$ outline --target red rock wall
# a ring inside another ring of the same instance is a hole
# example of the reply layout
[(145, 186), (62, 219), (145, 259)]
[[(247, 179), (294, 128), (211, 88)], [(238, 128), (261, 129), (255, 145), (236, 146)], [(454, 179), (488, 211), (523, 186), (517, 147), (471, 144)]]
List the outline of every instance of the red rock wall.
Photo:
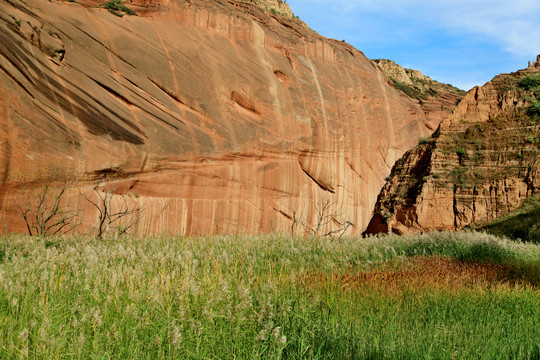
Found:
[(540, 183), (540, 127), (535, 119), (528, 115), (526, 109), (534, 97), (532, 89), (528, 91), (519, 86), (520, 80), (531, 74), (540, 75), (540, 64), (512, 74), (502, 74), (483, 86), (471, 89), (453, 112), (444, 120), (433, 138), (411, 150), (397, 161), (389, 180), (382, 189), (375, 207), (374, 215), (367, 229), (368, 234), (386, 232), (405, 233), (448, 229), (457, 230), (473, 224), (488, 222), (519, 208), (527, 198), (539, 191)]
[[(15, 203), (20, 203), (19, 178), (30, 178), (54, 166), (77, 176), (78, 191), (88, 194), (103, 188), (104, 174), (117, 173), (113, 189), (117, 197), (130, 195), (144, 206), (144, 215), (138, 229), (140, 233), (207, 234), (218, 232), (256, 233), (290, 229), (292, 211), (297, 210), (308, 224), (316, 215), (316, 205), (325, 200), (332, 202), (332, 211), (353, 223), (349, 233), (363, 232), (384, 179), (397, 159), (422, 136), (429, 135), (428, 122), (420, 108), (392, 87), (386, 77), (360, 52), (346, 44), (321, 37), (296, 20), (269, 13), (245, 2), (189, 1), (134, 2), (132, 8), (141, 15), (118, 17), (104, 9), (87, 7), (98, 3), (89, 0), (81, 4), (60, 1), (30, 0), (12, 0), (0, 2), (0, 173), (7, 213), (12, 215), (11, 230), (24, 230)], [(75, 194), (71, 204), (85, 210), (84, 228), (96, 222), (97, 212)]]

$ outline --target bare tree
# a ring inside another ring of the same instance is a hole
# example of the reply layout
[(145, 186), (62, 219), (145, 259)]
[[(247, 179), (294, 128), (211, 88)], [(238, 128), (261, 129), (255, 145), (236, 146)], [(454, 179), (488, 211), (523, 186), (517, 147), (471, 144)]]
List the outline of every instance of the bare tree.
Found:
[[(343, 219), (342, 213), (338, 212), (332, 212), (332, 207), (336, 204), (327, 199), (325, 200), (321, 200), (316, 207), (315, 221), (313, 225), (309, 225), (304, 221), (301, 222), (306, 233), (310, 236), (316, 236), (320, 235), (325, 236), (335, 237), (339, 234), (338, 238), (341, 238), (353, 223), (348, 220)], [(293, 212), (293, 227), (296, 221), (296, 212)], [(326, 229), (326, 232), (320, 234), (320, 232)]]
[[(143, 209), (136, 200), (135, 204), (130, 204), (125, 196), (119, 196), (119, 205), (116, 205), (114, 200), (116, 187), (114, 185), (111, 187), (105, 187), (101, 192), (97, 186), (93, 189), (98, 199), (93, 200), (86, 194), (82, 194), (87, 201), (98, 211), (98, 221), (95, 229), (97, 238), (101, 239), (105, 233), (110, 229), (113, 224), (117, 224), (115, 227), (118, 235), (126, 234), (129, 230), (139, 223)], [(124, 224), (120, 223), (122, 219), (127, 220)]]
[[(66, 200), (67, 191), (74, 181), (65, 175), (61, 175), (56, 169), (52, 169), (47, 175), (39, 174), (38, 179), (29, 183), (24, 177), (20, 181), (20, 187), (22, 196), (22, 200), (17, 202), (17, 206), (21, 213), (30, 236), (45, 236), (71, 232), (80, 225), (80, 209), (71, 209)], [(36, 184), (38, 187), (36, 191)]]
[(8, 251), (8, 228), (11, 217), (7, 217), (6, 206), (6, 193), (4, 193), (3, 200), (3, 207), (2, 216), (1, 218), (4, 235), (4, 256), (7, 257)]
[(295, 236), (299, 225), (300, 225), (301, 221), (301, 214), (298, 214), (298, 210), (296, 209), (292, 209), (291, 212), (292, 216), (289, 218), (292, 220), (291, 227), (291, 236), (293, 237)]
[(353, 223), (348, 220), (341, 222), (337, 219), (334, 219), (334, 220), (338, 227), (336, 229), (328, 231), (324, 236), (336, 237), (337, 236), (338, 239), (342, 237), (348, 229), (349, 227), (353, 225)]

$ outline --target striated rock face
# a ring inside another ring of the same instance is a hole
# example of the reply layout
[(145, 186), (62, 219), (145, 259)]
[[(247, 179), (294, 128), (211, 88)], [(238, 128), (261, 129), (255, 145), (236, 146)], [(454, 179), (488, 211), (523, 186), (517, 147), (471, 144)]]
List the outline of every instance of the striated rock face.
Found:
[[(96, 223), (97, 213), (81, 194), (91, 198), (98, 192), (110, 191), (118, 204), (127, 197), (145, 208), (137, 229), (141, 233), (176, 234), (288, 231), (297, 215), (308, 225), (314, 221), (318, 204), (330, 202), (332, 212), (352, 223), (349, 234), (364, 231), (379, 191), (394, 162), (421, 137), (430, 135), (433, 124), (418, 104), (402, 94), (373, 63), (349, 45), (319, 36), (293, 17), (279, 15), (287, 12), (283, 2), (233, 1), (171, 0), (133, 0), (125, 4), (139, 16), (128, 15), (129, 11), (104, 9), (99, 1), (8, 0), (0, 2), (0, 174), (2, 181), (2, 200), (10, 231), (25, 230), (17, 205), (23, 203), (19, 186), (23, 177), (28, 188), (41, 186), (33, 181), (53, 167), (77, 178), (69, 193), (69, 204), (84, 212), (82, 228), (89, 228)], [(279, 4), (278, 11), (265, 10)]]
[(451, 115), (446, 118), (432, 138), (421, 140), (419, 145), (405, 154), (395, 165), (389, 179), (380, 194), (367, 233), (389, 232), (402, 233), (440, 229), (459, 229), (471, 224), (492, 220), (517, 208), (531, 195), (539, 191), (540, 152), (540, 135), (537, 114), (532, 114), (529, 106), (540, 94), (538, 88), (523, 86), (523, 78), (532, 78), (540, 84), (540, 63), (536, 63), (516, 73), (499, 75), (482, 87), (476, 87), (469, 92)]
[(396, 89), (400, 90), (420, 105), (430, 122), (431, 129), (435, 130), (444, 118), (454, 110), (457, 104), (465, 95), (465, 91), (457, 88), (449, 84), (444, 84), (436, 81), (424, 75), (419, 71), (402, 67), (391, 60), (383, 59), (375, 59), (374, 62), (392, 81)]

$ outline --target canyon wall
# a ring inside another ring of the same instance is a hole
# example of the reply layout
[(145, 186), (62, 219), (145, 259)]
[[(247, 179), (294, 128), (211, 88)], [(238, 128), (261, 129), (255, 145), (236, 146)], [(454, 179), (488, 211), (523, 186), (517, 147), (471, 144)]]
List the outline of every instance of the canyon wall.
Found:
[(483, 86), (472, 89), (452, 113), (441, 124), (437, 132), (430, 138), (421, 139), (418, 145), (397, 161), (388, 180), (380, 194), (366, 234), (385, 232), (404, 233), (445, 229), (456, 230), (474, 224), (485, 223), (516, 209), (530, 196), (538, 191), (540, 166), (540, 133), (539, 118), (533, 104), (540, 104), (540, 62), (535, 62), (526, 69), (510, 74), (499, 75)]
[(99, 1), (2, 0), (0, 6), (0, 152), (1, 201), (9, 231), (25, 231), (20, 212), (28, 200), (20, 186), (25, 183), (26, 194), (39, 190), (50, 178), (51, 169), (72, 179), (65, 204), (82, 212), (81, 230), (94, 227), (99, 213), (85, 198), (96, 199), (99, 194), (110, 193), (116, 206), (126, 199), (144, 209), (136, 230), (141, 234), (211, 234), (215, 233), (289, 231), (295, 219), (309, 227), (314, 223), (321, 204), (330, 204), (330, 212), (336, 215), (326, 227), (329, 231), (347, 221), (352, 224), (347, 234), (361, 233), (368, 224), (378, 193), (396, 160), (422, 137), (431, 135), (435, 121), (413, 100), (396, 90), (385, 74), (359, 51), (347, 44), (319, 36), (285, 9), (257, 1), (135, 0), (125, 3), (131, 11), (108, 9)]

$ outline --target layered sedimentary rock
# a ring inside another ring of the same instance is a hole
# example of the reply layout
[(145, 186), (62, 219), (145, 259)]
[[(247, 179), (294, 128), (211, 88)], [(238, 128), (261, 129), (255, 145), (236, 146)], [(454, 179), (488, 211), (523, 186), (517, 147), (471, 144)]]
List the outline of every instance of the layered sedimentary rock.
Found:
[(395, 165), (389, 178), (379, 196), (367, 233), (389, 232), (402, 233), (440, 229), (459, 229), (472, 224), (486, 222), (516, 209), (530, 196), (539, 190), (540, 157), (538, 116), (530, 106), (534, 102), (539, 103), (540, 63), (536, 62), (518, 73), (499, 75), (482, 87), (476, 87), (469, 92), (451, 115), (446, 118), (432, 138), (421, 139), (419, 145), (406, 153)]
[(234, 1), (170, 0), (134, 0), (126, 4), (130, 11), (91, 0), (80, 1), (12, 0), (0, 2), (0, 175), (2, 179), (2, 202), (11, 232), (26, 229), (21, 217), (21, 178), (28, 190), (41, 187), (51, 168), (75, 178), (66, 204), (84, 213), (81, 229), (89, 229), (96, 223), (97, 211), (85, 198), (109, 191), (118, 204), (126, 197), (143, 206), (143, 216), (137, 225), (139, 233), (188, 234), (288, 231), (296, 219), (309, 227), (316, 217), (319, 204), (331, 203), (331, 214), (339, 214), (327, 225), (328, 229), (350, 220), (349, 233), (360, 233), (367, 225), (378, 193), (393, 164), (420, 137), (430, 135), (433, 125), (419, 105), (395, 89), (383, 72), (350, 45), (322, 37), (288, 14), (282, 1), (277, 10), (271, 2)]

